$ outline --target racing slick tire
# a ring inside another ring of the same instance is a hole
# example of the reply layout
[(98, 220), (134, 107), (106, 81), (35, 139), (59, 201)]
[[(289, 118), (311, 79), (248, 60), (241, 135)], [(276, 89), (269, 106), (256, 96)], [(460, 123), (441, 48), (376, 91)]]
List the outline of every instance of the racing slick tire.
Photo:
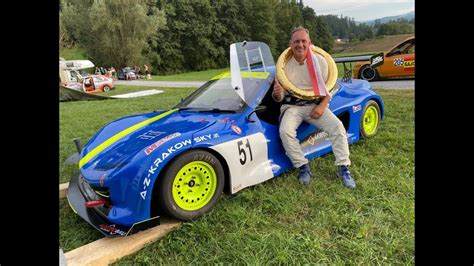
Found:
[(361, 115), (360, 130), (360, 134), (361, 138), (368, 138), (374, 136), (377, 132), (378, 128), (380, 124), (381, 118), (380, 108), (377, 102), (373, 100), (369, 100), (365, 105), (363, 111)]
[(196, 219), (210, 211), (217, 202), (223, 190), (225, 179), (225, 174), (222, 166), (218, 159), (212, 154), (206, 151), (200, 150), (191, 150), (180, 155), (173, 159), (159, 178), (156, 197), (160, 209), (164, 211), (171, 216), (178, 219), (187, 221)]
[(111, 87), (110, 89), (110, 86), (106, 85), (103, 87), (103, 92), (107, 92), (110, 91)]
[(361, 69), (359, 73), (359, 78), (368, 81), (373, 81), (379, 79), (379, 74), (377, 70), (372, 68), (370, 65), (364, 65)]

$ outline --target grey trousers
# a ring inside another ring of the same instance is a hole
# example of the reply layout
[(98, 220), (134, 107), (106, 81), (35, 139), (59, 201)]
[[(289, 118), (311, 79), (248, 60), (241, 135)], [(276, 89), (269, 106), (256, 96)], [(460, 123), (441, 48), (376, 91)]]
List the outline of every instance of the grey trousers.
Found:
[(331, 142), (334, 155), (336, 159), (335, 164), (338, 165), (350, 165), (349, 150), (346, 131), (341, 121), (327, 108), (321, 117), (317, 119), (310, 118), (310, 114), (315, 105), (315, 104), (300, 106), (284, 104), (279, 111), (284, 115), (281, 119), (279, 131), (281, 140), (287, 154), (293, 164), (293, 166), (297, 168), (309, 162), (305, 157), (301, 147), (299, 141), (296, 137), (296, 131), (300, 124), (304, 121), (314, 125), (329, 135), (328, 137)]

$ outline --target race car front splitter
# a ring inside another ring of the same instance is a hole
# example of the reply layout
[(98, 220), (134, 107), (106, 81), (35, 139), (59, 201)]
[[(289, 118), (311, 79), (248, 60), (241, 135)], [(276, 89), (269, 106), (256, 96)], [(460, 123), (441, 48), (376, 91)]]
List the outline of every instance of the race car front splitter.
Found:
[(117, 237), (130, 235), (135, 233), (160, 224), (158, 216), (152, 218), (141, 222), (136, 223), (131, 226), (127, 226), (114, 224), (111, 223), (96, 211), (92, 208), (85, 207), (87, 201), (85, 195), (81, 191), (79, 182), (82, 175), (78, 174), (73, 177), (70, 180), (67, 197), (69, 203), (72, 209), (82, 218), (92, 226), (103, 234), (108, 237)]

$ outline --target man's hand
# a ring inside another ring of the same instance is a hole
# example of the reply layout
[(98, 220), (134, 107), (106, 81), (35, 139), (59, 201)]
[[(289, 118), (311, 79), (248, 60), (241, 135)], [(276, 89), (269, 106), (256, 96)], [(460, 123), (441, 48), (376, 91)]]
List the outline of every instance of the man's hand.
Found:
[(325, 106), (320, 105), (316, 105), (312, 110), (310, 114), (310, 117), (314, 119), (316, 119), (322, 116), (326, 108)]
[(319, 104), (314, 107), (311, 112), (310, 115), (311, 118), (316, 119), (322, 116), (327, 107), (331, 97), (329, 96), (324, 96)]
[(275, 79), (274, 84), (274, 86), (272, 94), (273, 99), (277, 102), (281, 102), (283, 99), (284, 90), (280, 84), (279, 83), (277, 79)]

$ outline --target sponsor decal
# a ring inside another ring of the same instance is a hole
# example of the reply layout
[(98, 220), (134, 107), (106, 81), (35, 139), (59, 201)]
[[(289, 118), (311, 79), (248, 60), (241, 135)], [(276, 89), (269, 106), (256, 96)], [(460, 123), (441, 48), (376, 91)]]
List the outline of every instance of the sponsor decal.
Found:
[(315, 145), (315, 143), (319, 140), (324, 139), (328, 137), (328, 133), (323, 131), (319, 132), (309, 137), (308, 141), (311, 145)]
[(270, 163), (272, 165), (270, 166), (273, 174), (275, 175), (277, 172), (281, 170), (281, 166), (278, 166), (280, 165), (274, 163), (272, 159)]
[(101, 160), (102, 159), (99, 159), (95, 160), (92, 164), (93, 167), (95, 168), (97, 165)]
[(360, 104), (358, 105), (352, 106), (353, 112), (353, 113), (357, 112), (361, 110), (361, 105)]
[(155, 138), (163, 134), (165, 134), (165, 132), (149, 130), (149, 131), (146, 132), (137, 137), (138, 138), (144, 140), (150, 140)]
[(99, 227), (99, 229), (108, 233), (111, 235), (119, 234), (120, 235), (126, 235), (126, 232), (123, 231), (115, 227), (115, 225), (100, 224)]
[(229, 119), (229, 117), (224, 118), (226, 119), (218, 119), (217, 122), (222, 123), (227, 123)]
[(383, 64), (384, 62), (384, 52), (373, 55), (370, 59), (371, 64), (370, 62), (372, 68), (375, 68)]
[(181, 135), (181, 133), (177, 132), (172, 134), (171, 134), (159, 140), (147, 147), (144, 151), (146, 155), (148, 155), (160, 146), (170, 140)]
[(403, 68), (404, 66), (405, 70), (412, 70), (415, 66), (415, 62), (416, 61), (412, 60), (407, 61), (409, 60), (405, 61), (404, 60)]
[(398, 58), (394, 59), (393, 65), (397, 67), (402, 66), (403, 66), (404, 62), (404, 58)]
[(161, 163), (163, 163), (169, 156), (182, 148), (192, 144), (192, 143), (191, 139), (187, 139), (185, 140), (177, 143), (170, 147), (157, 158), (155, 160), (148, 170), (148, 174), (146, 178), (144, 180), (142, 184), (143, 186), (143, 190), (139, 193), (143, 200), (146, 200), (147, 190), (151, 183), (151, 175), (155, 174), (155, 172)]
[(379, 56), (377, 57), (375, 57), (373, 61), (373, 65), (374, 65), (382, 61), (383, 61), (383, 57)]
[(194, 138), (194, 141), (197, 143), (204, 141), (207, 141), (212, 139), (219, 138), (219, 134), (217, 133), (213, 133), (215, 134), (208, 134), (200, 136)]
[(241, 189), (242, 185), (243, 184), (238, 184), (234, 186), (233, 187), (233, 191), (237, 191)]
[(410, 57), (406, 58), (396, 58), (393, 63), (394, 66), (397, 67), (402, 67), (406, 70), (413, 70), (411, 69), (415, 67), (415, 61), (414, 57)]
[(241, 128), (235, 125), (231, 125), (233, 126), (231, 127), (233, 131), (239, 135), (243, 134), (242, 133), (242, 130), (240, 129)]

